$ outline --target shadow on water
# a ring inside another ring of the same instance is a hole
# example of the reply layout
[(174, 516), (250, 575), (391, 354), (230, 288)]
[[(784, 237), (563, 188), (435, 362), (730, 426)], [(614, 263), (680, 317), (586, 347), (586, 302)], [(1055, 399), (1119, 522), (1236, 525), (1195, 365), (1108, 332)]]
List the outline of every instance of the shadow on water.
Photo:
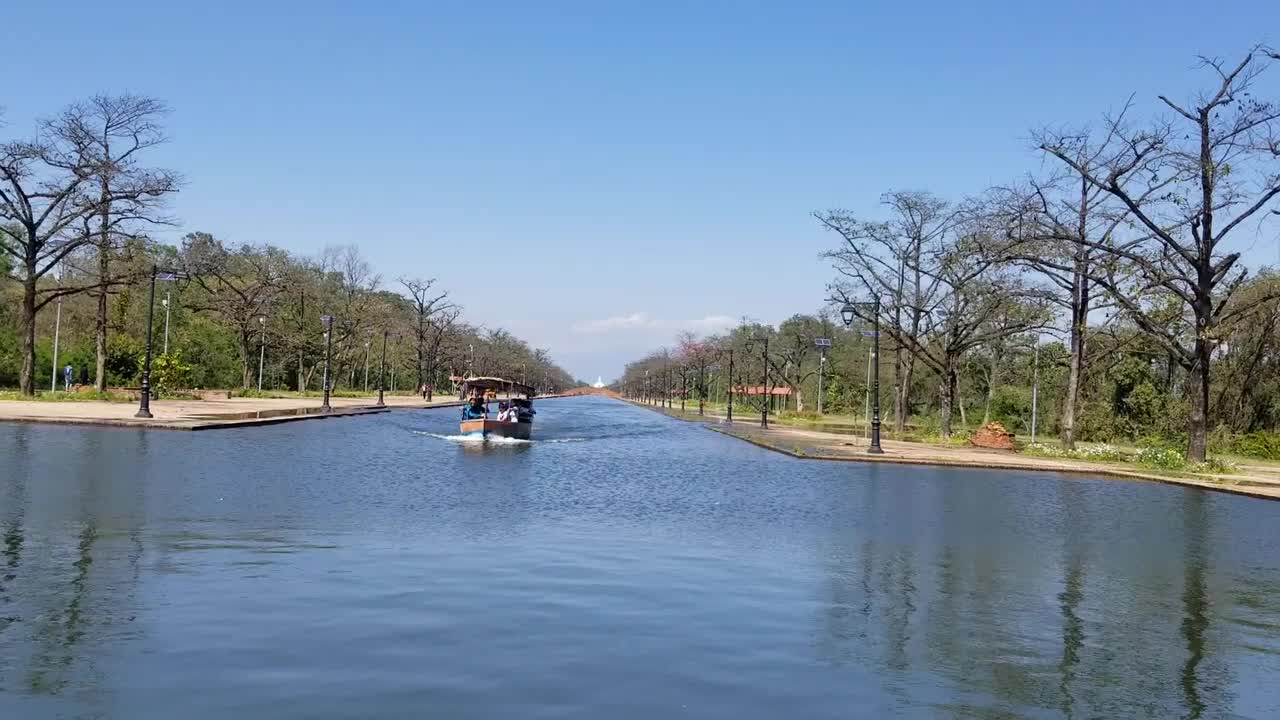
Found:
[[(0, 489), (4, 494), (4, 582), (0, 590), (0, 613), (7, 622), (0, 629), (0, 640), (18, 652), (0, 656), (0, 691), (18, 674), (31, 695), (59, 697), (74, 689), (101, 684), (104, 658), (111, 650), (111, 641), (127, 637), (133, 632), (124, 628), (136, 617), (137, 590), (142, 572), (144, 484), (137, 469), (147, 466), (148, 436), (145, 431), (106, 434), (88, 432), (70, 447), (55, 443), (40, 445), (29, 442), (25, 429), (19, 431), (7, 454), (18, 472), (15, 481)], [(79, 467), (72, 473), (50, 471), (68, 460)]]
[(1202, 718), (1206, 708), (1202, 694), (1199, 673), (1206, 654), (1206, 636), (1209, 626), (1206, 580), (1208, 544), (1208, 519), (1205, 507), (1206, 500), (1204, 493), (1189, 493), (1184, 507), (1185, 543), (1186, 551), (1185, 587), (1182, 597), (1184, 612), (1181, 631), (1186, 643), (1186, 660), (1181, 672), (1181, 683), (1188, 719)]
[[(1054, 480), (1038, 500), (1042, 539), (1025, 536), (1004, 509), (982, 509), (982, 493), (960, 481), (931, 484), (851, 483), (836, 489), (830, 539), (824, 557), (826, 584), (821, 599), (819, 656), (836, 667), (871, 669), (902, 708), (926, 701), (942, 715), (977, 718), (1019, 717), (1036, 709), (1066, 718), (1112, 716), (1202, 718), (1233, 705), (1230, 688), (1238, 686), (1230, 665), (1211, 639), (1215, 605), (1211, 592), (1215, 556), (1211, 525), (1213, 497), (1205, 493), (1175, 491), (1163, 499), (1175, 522), (1170, 525), (1151, 520), (1152, 535), (1136, 532), (1122, 542), (1105, 523), (1109, 513), (1096, 483)], [(1056, 609), (1057, 623), (1046, 622), (1049, 608)], [(1056, 546), (1057, 562), (1044, 554)]]

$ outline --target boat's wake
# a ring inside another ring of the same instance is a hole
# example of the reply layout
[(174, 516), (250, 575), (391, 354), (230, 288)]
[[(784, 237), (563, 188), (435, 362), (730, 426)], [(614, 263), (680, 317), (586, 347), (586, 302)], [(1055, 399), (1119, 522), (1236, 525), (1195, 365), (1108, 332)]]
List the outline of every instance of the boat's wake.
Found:
[(538, 440), (529, 440), (496, 436), (492, 435), (486, 439), (476, 435), (450, 435), (420, 431), (413, 431), (415, 434), (432, 437), (443, 441), (464, 444), (474, 444), (487, 443), (493, 445), (512, 445), (545, 444), (554, 444), (586, 441), (586, 438), (554, 438)]

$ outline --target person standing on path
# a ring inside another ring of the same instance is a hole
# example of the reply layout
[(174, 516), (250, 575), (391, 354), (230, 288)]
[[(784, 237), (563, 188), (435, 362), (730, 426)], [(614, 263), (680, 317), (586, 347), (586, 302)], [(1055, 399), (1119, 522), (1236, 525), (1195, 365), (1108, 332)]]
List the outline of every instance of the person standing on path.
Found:
[(71, 389), (74, 369), (70, 362), (63, 368), (65, 390), (69, 392)]

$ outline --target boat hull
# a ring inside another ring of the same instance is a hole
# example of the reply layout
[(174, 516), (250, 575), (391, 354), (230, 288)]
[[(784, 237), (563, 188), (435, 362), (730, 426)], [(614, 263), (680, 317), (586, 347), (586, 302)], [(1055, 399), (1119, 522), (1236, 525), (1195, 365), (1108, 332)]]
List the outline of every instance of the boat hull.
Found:
[(506, 422), (488, 419), (461, 420), (460, 427), (460, 434), (464, 436), (479, 437), (485, 439), (492, 437), (497, 437), (527, 440), (531, 438), (532, 422)]

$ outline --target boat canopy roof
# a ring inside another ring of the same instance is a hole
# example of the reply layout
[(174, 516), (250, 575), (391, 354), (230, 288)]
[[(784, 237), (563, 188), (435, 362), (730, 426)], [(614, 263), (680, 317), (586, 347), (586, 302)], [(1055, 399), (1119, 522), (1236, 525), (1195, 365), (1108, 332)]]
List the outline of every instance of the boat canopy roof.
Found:
[(530, 395), (534, 394), (534, 388), (518, 382), (495, 377), (468, 377), (463, 380), (463, 388), (502, 391), (512, 391)]

